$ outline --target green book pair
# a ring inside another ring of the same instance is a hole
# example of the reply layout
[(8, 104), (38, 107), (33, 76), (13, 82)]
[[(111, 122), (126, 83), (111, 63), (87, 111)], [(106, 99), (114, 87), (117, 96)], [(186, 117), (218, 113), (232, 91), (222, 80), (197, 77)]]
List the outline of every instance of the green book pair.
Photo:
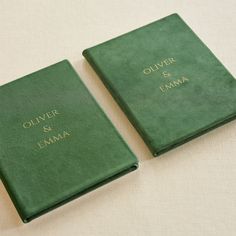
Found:
[[(0, 87), (0, 107), (2, 112), (0, 118), (0, 172), (2, 180), (23, 221), (27, 222), (72, 199), (137, 168), (138, 161), (100, 108), (89, 93), (70, 64), (65, 60), (15, 81)], [(236, 114), (236, 83), (233, 77), (176, 13), (160, 20), (84, 51), (83, 54), (102, 80), (134, 126), (138, 131), (154, 156), (158, 155), (235, 118)]]

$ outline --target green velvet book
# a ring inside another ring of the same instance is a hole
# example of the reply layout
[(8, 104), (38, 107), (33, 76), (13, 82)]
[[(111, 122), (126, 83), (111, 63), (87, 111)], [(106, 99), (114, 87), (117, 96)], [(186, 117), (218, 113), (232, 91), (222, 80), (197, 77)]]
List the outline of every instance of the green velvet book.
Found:
[(140, 134), (154, 156), (161, 154), (214, 128), (234, 119), (236, 115), (236, 82), (233, 77), (206, 46), (176, 13), (162, 19), (103, 43), (85, 50), (83, 54), (125, 113), (130, 121)]
[(128, 147), (109, 120), (90, 94), (68, 61), (65, 60), (0, 87), (0, 169), (1, 179), (23, 221), (27, 222), (93, 189), (137, 168), (137, 159)]

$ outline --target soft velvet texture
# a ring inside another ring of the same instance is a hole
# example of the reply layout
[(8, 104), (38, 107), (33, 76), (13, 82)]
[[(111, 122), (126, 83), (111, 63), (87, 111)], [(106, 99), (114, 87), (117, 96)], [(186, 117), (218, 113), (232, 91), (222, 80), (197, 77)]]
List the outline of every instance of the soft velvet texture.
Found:
[[(154, 156), (158, 155), (235, 118), (236, 114), (236, 83), (233, 77), (212, 53), (176, 13), (162, 19), (86, 50), (82, 53), (95, 70), (125, 113), (133, 125), (139, 132)], [(155, 71), (146, 76), (143, 72), (144, 69), (164, 60), (167, 58), (174, 58), (177, 62), (167, 66), (162, 67), (157, 71)], [(160, 91), (160, 87), (183, 77), (189, 78), (189, 81), (164, 92)], [(171, 77), (164, 78), (162, 75), (163, 72), (171, 73)]]
[[(68, 61), (65, 60), (0, 87), (0, 167), (1, 179), (14, 203), (23, 221), (27, 222), (56, 207), (103, 184), (137, 168), (137, 159), (117, 132), (114, 127), (92, 97)], [(23, 123), (54, 109), (61, 113), (30, 128), (23, 128)], [(38, 141), (51, 137), (66, 130), (71, 135), (41, 149), (36, 145)], [(53, 129), (49, 132), (43, 132), (46, 125)]]

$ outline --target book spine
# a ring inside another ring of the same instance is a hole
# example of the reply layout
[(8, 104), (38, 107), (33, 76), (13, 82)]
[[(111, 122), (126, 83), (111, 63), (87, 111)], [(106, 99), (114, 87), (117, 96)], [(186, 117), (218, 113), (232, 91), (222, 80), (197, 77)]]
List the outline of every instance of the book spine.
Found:
[(110, 82), (108, 76), (101, 70), (96, 62), (91, 55), (89, 49), (87, 49), (83, 51), (83, 55), (97, 74), (114, 99), (118, 104), (122, 110), (126, 115), (128, 119), (143, 139), (146, 144), (153, 155), (153, 156), (157, 156), (157, 152), (156, 148), (152, 145), (152, 141), (151, 139), (144, 130), (129, 108), (129, 107), (126, 102), (122, 99), (122, 96), (120, 96), (119, 91), (115, 90), (111, 83)]

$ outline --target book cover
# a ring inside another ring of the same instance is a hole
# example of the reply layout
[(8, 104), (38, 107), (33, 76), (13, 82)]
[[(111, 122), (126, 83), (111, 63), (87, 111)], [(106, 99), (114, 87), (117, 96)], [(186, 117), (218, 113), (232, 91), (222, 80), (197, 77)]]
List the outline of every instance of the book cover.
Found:
[(234, 78), (207, 47), (181, 18), (178, 14), (173, 14), (162, 19), (83, 51), (83, 54), (125, 113), (130, 121), (140, 134), (154, 156), (157, 156), (214, 128), (234, 119), (236, 115), (236, 82)]
[(0, 87), (0, 173), (2, 181), (22, 219), (25, 223), (93, 189), (137, 168), (137, 159), (128, 147), (104, 113), (90, 94), (68, 61), (64, 60)]

